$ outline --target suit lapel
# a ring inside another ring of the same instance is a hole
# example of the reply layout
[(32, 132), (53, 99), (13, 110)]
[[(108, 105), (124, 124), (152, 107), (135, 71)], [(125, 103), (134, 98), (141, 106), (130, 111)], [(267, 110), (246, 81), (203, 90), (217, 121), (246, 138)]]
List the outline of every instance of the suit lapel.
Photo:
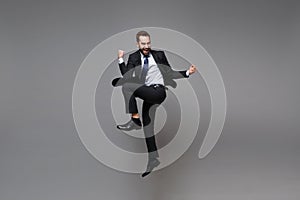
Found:
[(135, 70), (135, 77), (139, 77), (141, 73), (141, 57), (140, 52), (138, 49), (134, 54), (134, 63), (135, 67), (134, 72)]

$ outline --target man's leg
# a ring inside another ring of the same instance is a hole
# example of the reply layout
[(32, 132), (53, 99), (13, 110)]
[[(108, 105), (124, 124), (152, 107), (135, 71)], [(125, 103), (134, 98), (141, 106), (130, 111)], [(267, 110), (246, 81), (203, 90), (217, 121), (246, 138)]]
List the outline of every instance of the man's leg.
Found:
[(159, 160), (157, 159), (159, 156), (157, 149), (155, 137), (154, 132), (154, 127), (155, 115), (158, 104), (154, 104), (144, 101), (142, 110), (143, 122), (143, 127), (148, 153), (148, 162), (146, 171), (142, 174), (142, 178), (150, 174), (152, 170), (160, 164)]
[(141, 129), (142, 124), (141, 123), (138, 112), (137, 104), (134, 93), (140, 86), (141, 88), (141, 84), (131, 83), (125, 83), (122, 87), (122, 91), (124, 99), (126, 113), (130, 113), (131, 115), (131, 120), (128, 122), (122, 125), (117, 125), (117, 127), (118, 129), (128, 131), (136, 129)]
[(155, 115), (158, 104), (154, 104), (144, 101), (142, 110), (143, 126), (144, 133), (147, 147), (149, 159), (155, 158), (159, 157), (157, 150), (156, 141), (155, 142), (154, 127)]
[(134, 95), (135, 91), (142, 86), (141, 84), (133, 83), (125, 83), (122, 87), (122, 91), (124, 99), (125, 105), (126, 113), (132, 113), (130, 114), (137, 113), (138, 113), (137, 103)]
[(159, 156), (157, 149), (154, 132), (154, 130), (155, 114), (158, 106), (165, 100), (166, 96), (165, 89), (163, 88), (159, 88), (147, 87), (146, 91), (140, 95), (138, 90), (136, 95), (143, 99), (144, 99), (142, 111), (143, 123), (143, 127), (148, 153), (148, 162), (146, 171), (142, 175), (142, 177), (144, 177), (151, 173), (152, 170), (160, 164), (159, 160), (157, 159)]

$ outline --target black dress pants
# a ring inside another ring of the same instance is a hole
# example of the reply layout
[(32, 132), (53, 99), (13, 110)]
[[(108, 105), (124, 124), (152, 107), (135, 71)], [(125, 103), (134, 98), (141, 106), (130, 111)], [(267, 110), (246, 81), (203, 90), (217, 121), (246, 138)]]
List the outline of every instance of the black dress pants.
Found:
[(125, 101), (126, 113), (138, 113), (138, 111), (136, 99), (137, 97), (143, 100), (142, 110), (142, 114), (143, 128), (145, 136), (147, 148), (149, 154), (149, 158), (158, 157), (157, 149), (154, 132), (154, 127), (155, 113), (158, 106), (165, 100), (166, 96), (166, 91), (164, 85), (153, 85), (149, 86), (143, 85), (136, 83), (125, 83), (122, 88), (123, 95)]

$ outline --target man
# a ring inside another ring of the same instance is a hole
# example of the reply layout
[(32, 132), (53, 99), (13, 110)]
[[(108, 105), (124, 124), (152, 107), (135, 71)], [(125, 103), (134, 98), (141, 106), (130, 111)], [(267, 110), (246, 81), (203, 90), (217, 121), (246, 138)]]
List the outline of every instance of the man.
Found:
[[(123, 77), (114, 79), (112, 83), (116, 86), (122, 85), (122, 91), (125, 101), (126, 113), (131, 113), (131, 119), (126, 123), (122, 125), (117, 125), (118, 129), (126, 131), (135, 130), (143, 128), (145, 136), (148, 153), (148, 162), (146, 171), (142, 174), (142, 178), (148, 175), (156, 167), (160, 164), (154, 133), (154, 119), (156, 108), (166, 99), (166, 85), (169, 85), (175, 88), (177, 83), (172, 79), (184, 78), (188, 77), (196, 71), (196, 67), (192, 64), (187, 71), (174, 71), (171, 67), (163, 51), (156, 51), (151, 49), (151, 42), (149, 33), (145, 31), (141, 31), (136, 34), (137, 47), (140, 49), (129, 55), (127, 65), (125, 65), (123, 57), (125, 52), (121, 50), (118, 51), (119, 67)], [(142, 113), (142, 119), (143, 123), (141, 123), (140, 116), (138, 111), (136, 99), (137, 97), (143, 100)]]

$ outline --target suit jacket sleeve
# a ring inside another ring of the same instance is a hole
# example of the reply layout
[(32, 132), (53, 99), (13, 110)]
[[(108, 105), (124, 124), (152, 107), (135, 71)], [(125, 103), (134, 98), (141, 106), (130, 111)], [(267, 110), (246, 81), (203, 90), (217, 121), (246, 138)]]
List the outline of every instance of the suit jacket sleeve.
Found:
[(127, 65), (125, 65), (125, 62), (119, 63), (119, 68), (122, 75), (122, 77), (117, 78), (113, 79), (112, 84), (114, 87), (122, 85), (126, 82), (136, 82), (135, 77), (134, 79), (133, 74), (135, 67), (136, 64), (134, 64), (135, 62), (134, 56), (131, 54), (128, 59)]
[(119, 63), (119, 68), (121, 72), (122, 76), (126, 76), (130, 77), (128, 76), (132, 75), (134, 67), (135, 67), (133, 60), (132, 55), (130, 55), (127, 62), (127, 65), (125, 65), (125, 62)]

